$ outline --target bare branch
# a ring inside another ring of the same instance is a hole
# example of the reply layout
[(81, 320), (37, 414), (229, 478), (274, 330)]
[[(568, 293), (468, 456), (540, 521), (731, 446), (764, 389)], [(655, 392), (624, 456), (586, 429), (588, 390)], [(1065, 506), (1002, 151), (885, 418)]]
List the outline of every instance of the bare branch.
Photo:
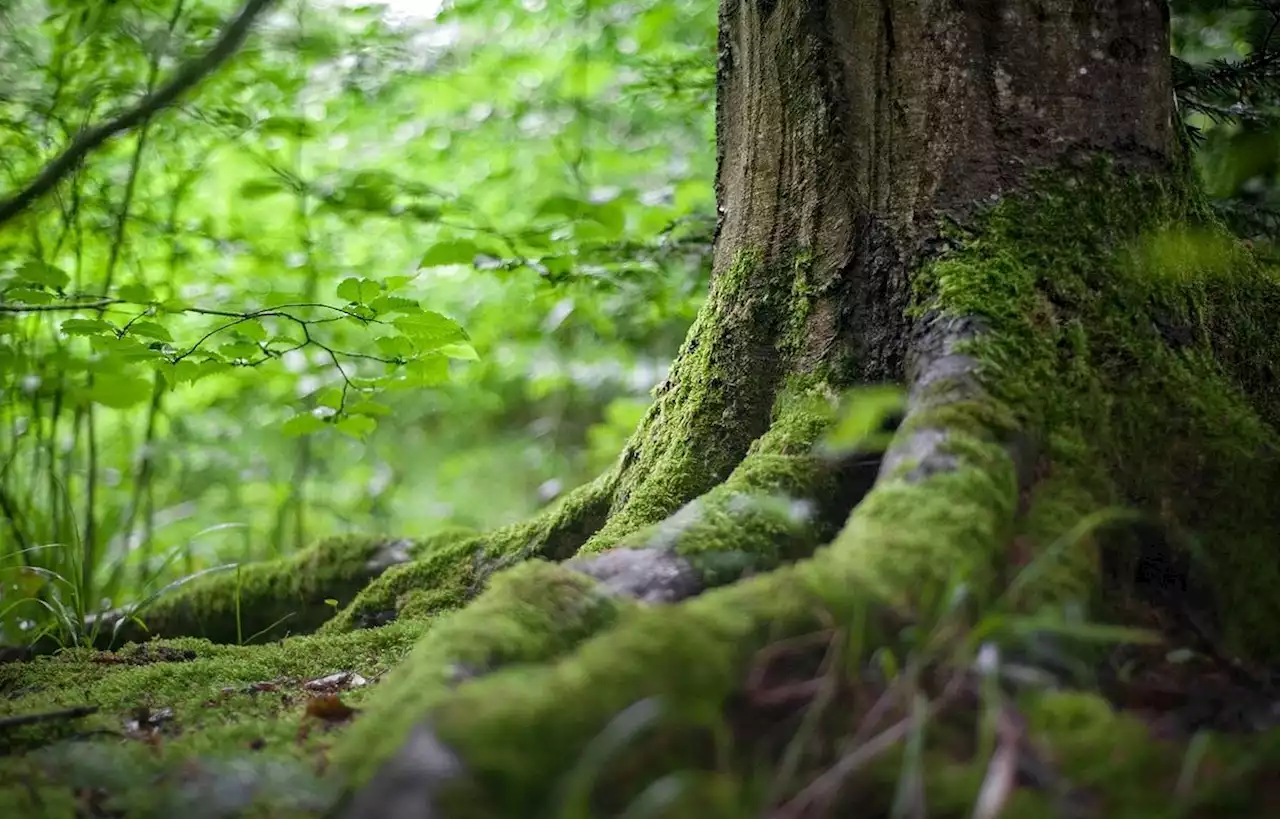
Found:
[(244, 42), (255, 20), (275, 0), (246, 0), (241, 10), (209, 50), (202, 56), (180, 67), (171, 80), (131, 108), (113, 118), (82, 131), (61, 154), (48, 163), (28, 186), (10, 198), (0, 202), (0, 225), (13, 219), (38, 199), (55, 188), (60, 181), (80, 164), (88, 154), (111, 138), (144, 122), (160, 110), (171, 105), (231, 57)]
[(22, 305), (0, 304), (0, 313), (10, 313), (17, 314), (26, 313), (49, 312), (76, 311), (90, 309), (97, 309), (109, 306), (119, 302), (115, 299), (104, 298), (95, 301), (83, 302), (60, 303), (41, 305)]

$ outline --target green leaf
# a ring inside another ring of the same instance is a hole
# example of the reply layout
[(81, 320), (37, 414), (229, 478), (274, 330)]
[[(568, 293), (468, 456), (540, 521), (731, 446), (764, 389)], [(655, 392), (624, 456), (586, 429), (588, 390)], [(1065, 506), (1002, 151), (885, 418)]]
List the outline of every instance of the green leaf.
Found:
[(122, 300), (139, 304), (149, 304), (154, 302), (155, 298), (153, 293), (150, 288), (145, 285), (138, 283), (132, 283), (119, 288), (116, 295)]
[(280, 180), (273, 177), (261, 179), (248, 181), (242, 184), (239, 190), (239, 194), (242, 198), (250, 200), (257, 200), (273, 195), (288, 192)]
[(16, 287), (7, 290), (4, 295), (7, 301), (23, 303), (29, 305), (40, 305), (49, 304), (54, 301), (54, 295), (46, 291), (22, 287)]
[(158, 359), (163, 357), (163, 353), (153, 349), (136, 338), (128, 337), (119, 338), (113, 335), (93, 335), (89, 337), (92, 348), (103, 355), (103, 359), (96, 363), (96, 367), (109, 371), (119, 370), (124, 364)]
[(166, 379), (171, 385), (175, 386), (185, 383), (191, 383), (206, 377), (230, 370), (230, 365), (214, 360), (195, 361), (191, 359), (185, 359), (169, 367), (161, 367)]
[(249, 341), (258, 342), (266, 341), (267, 333), (266, 329), (260, 321), (256, 319), (251, 319), (235, 324), (234, 331)]
[(345, 209), (379, 213), (389, 213), (396, 199), (397, 189), (395, 177), (387, 172), (366, 170), (358, 173), (345, 185), (334, 192), (331, 203)]
[(466, 341), (466, 335), (461, 326), (444, 315), (431, 311), (424, 311), (420, 314), (396, 318), (392, 324), (411, 340), (419, 351), (427, 352), (456, 341)]
[(70, 277), (65, 272), (58, 268), (37, 260), (33, 260), (25, 263), (16, 270), (18, 277), (30, 283), (42, 285), (59, 291), (69, 283)]
[(339, 285), (336, 292), (338, 297), (348, 302), (363, 304), (368, 304), (378, 296), (381, 291), (380, 285), (376, 282), (368, 279), (351, 277), (343, 280)]
[(199, 363), (189, 359), (185, 359), (164, 370), (166, 379), (173, 387), (180, 384), (193, 382), (201, 376), (201, 367)]
[(386, 336), (377, 338), (375, 342), (385, 357), (394, 359), (411, 357), (414, 352), (412, 342), (404, 336)]
[(430, 223), (438, 220), (442, 214), (442, 209), (436, 206), (422, 203), (411, 203), (405, 207), (405, 213), (410, 215), (421, 221)]
[(241, 341), (221, 345), (218, 349), (219, 354), (229, 360), (250, 360), (254, 359), (261, 354), (261, 350), (256, 344), (246, 341)]
[(357, 415), (384, 416), (391, 414), (391, 408), (383, 404), (370, 400), (362, 400), (347, 408), (346, 413)]
[(603, 227), (607, 236), (614, 237), (622, 233), (625, 227), (625, 211), (621, 201), (615, 200), (610, 202), (592, 206), (588, 211), (584, 213), (585, 218), (592, 220)]
[(377, 312), (367, 305), (353, 304), (346, 307), (347, 316), (345, 317), (347, 321), (362, 327), (367, 326), (368, 321), (375, 319), (377, 316)]
[(578, 218), (589, 205), (576, 198), (562, 195), (554, 195), (543, 199), (535, 211), (535, 217), (560, 216), (572, 218)]
[(343, 400), (343, 390), (338, 387), (330, 387), (322, 390), (316, 395), (316, 405), (329, 407), (333, 409), (338, 409), (342, 406)]
[(861, 387), (850, 391), (846, 398), (846, 405), (842, 410), (833, 428), (826, 436), (824, 446), (830, 451), (842, 453), (856, 451), (881, 451), (888, 445), (895, 424), (891, 423), (905, 408), (906, 396), (901, 388), (892, 385)]
[(326, 426), (325, 422), (311, 413), (299, 413), (284, 422), (281, 427), (281, 432), (288, 437), (297, 437), (317, 432), (323, 430)]
[(445, 383), (448, 379), (448, 360), (442, 355), (432, 354), (409, 362), (406, 366), (409, 376), (409, 383), (415, 386), (433, 386)]
[(99, 319), (68, 319), (61, 323), (60, 328), (64, 334), (75, 336), (90, 336), (105, 333), (114, 333), (116, 328), (107, 321)]
[(155, 322), (142, 320), (134, 322), (129, 328), (129, 334), (162, 341), (172, 341), (173, 338), (169, 331), (161, 325)]
[(596, 203), (562, 195), (555, 195), (543, 200), (535, 211), (535, 218), (556, 217), (565, 217), (575, 221), (588, 220), (598, 227), (586, 228), (580, 227), (578, 232), (583, 234), (601, 238), (612, 238), (622, 233), (625, 226), (625, 209), (622, 201), (616, 199), (608, 202)]
[(408, 314), (418, 313), (422, 311), (422, 307), (416, 300), (393, 296), (379, 296), (368, 303), (370, 308), (380, 315), (385, 315), (398, 312)]
[(356, 415), (344, 417), (336, 423), (337, 428), (343, 433), (355, 438), (362, 440), (369, 434), (376, 429), (377, 423), (374, 419), (363, 415)]
[(478, 360), (479, 356), (471, 344), (463, 342), (455, 342), (441, 346), (439, 349), (440, 353), (450, 358), (461, 360)]
[(116, 374), (111, 376), (97, 379), (88, 391), (88, 398), (95, 403), (115, 409), (126, 409), (149, 399), (152, 392), (152, 384), (149, 380), (135, 376), (123, 374)]
[(468, 240), (453, 240), (439, 243), (427, 250), (419, 264), (419, 268), (425, 268), (472, 263), (478, 251), (476, 244)]
[(296, 117), (284, 116), (274, 116), (266, 119), (258, 124), (259, 131), (265, 135), (276, 135), (294, 137), (309, 137), (314, 135), (315, 129), (307, 120)]

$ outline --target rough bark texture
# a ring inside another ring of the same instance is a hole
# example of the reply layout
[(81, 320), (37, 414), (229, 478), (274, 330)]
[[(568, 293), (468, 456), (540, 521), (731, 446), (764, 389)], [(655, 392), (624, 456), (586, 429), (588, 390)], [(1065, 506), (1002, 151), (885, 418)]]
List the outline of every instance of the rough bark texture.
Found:
[[(1277, 735), (1214, 745), (1201, 759), (1217, 776), (1200, 784), (1179, 745), (1155, 742), (1140, 723), (1089, 692), (1026, 685), (1072, 651), (1044, 634), (1081, 635), (1080, 611), (1172, 618), (1214, 650), (1272, 662), (1280, 656), (1275, 589), (1280, 512), (1265, 488), (1280, 485), (1277, 278), (1215, 224), (1190, 183), (1173, 121), (1166, 6), (1155, 0), (724, 0), (719, 48), (717, 248), (711, 294), (656, 401), (613, 469), (530, 522), (485, 534), (451, 533), (380, 562), (377, 542), (325, 547), (351, 571), (297, 571), (320, 553), (255, 570), (251, 600), (287, 594), (310, 612), (331, 597), (345, 606), (313, 635), (250, 648), (186, 639), (94, 658), (86, 651), (0, 668), (0, 685), (23, 709), (60, 706), (76, 696), (108, 709), (170, 706), (190, 732), (116, 777), (126, 784), (193, 753), (229, 755), (246, 743), (319, 758), (350, 785), (335, 812), (350, 817), (802, 816), (905, 813), (936, 816), (1146, 816), (1265, 809), (1252, 777), (1280, 758)], [(335, 742), (294, 735), (291, 705), (245, 705), (215, 726), (209, 710), (255, 681), (319, 675), (337, 666), (388, 676), (344, 696), (363, 710)], [(842, 390), (883, 381), (905, 382), (909, 395), (888, 451), (823, 456)], [(105, 770), (82, 744), (19, 757), (3, 771), (44, 778), (8, 797), (20, 810), (69, 804), (73, 785)], [(141, 614), (165, 636), (193, 629), (227, 640), (226, 580), (210, 578)], [(174, 811), (192, 789), (181, 777), (138, 798), (153, 810)], [(47, 742), (56, 730), (21, 730), (9, 742), (21, 752)], [(1120, 504), (1146, 516), (1136, 529), (1105, 510)], [(1021, 672), (1002, 678), (993, 655), (1010, 656)], [(381, 575), (351, 597), (375, 564)]]

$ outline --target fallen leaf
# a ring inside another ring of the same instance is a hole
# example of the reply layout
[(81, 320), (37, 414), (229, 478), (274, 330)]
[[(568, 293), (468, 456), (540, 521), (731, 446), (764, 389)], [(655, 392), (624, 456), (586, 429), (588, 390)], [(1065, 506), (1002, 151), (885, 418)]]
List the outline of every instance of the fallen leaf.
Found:
[(356, 710), (345, 703), (336, 694), (323, 694), (312, 698), (307, 702), (305, 715), (325, 722), (334, 723), (347, 721), (355, 715)]

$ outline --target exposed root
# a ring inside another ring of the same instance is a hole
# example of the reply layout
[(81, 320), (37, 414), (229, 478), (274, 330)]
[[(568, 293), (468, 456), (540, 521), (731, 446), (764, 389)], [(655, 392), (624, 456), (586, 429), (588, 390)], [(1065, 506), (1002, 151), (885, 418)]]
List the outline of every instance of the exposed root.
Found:
[(379, 625), (403, 617), (425, 617), (459, 608), (481, 591), (495, 571), (532, 558), (562, 560), (572, 556), (583, 542), (605, 522), (617, 475), (610, 473), (569, 493), (532, 520), (498, 529), (488, 534), (452, 537), (422, 550), (415, 561), (395, 567), (365, 587), (348, 607), (324, 625), (324, 632), (331, 633)]
[(615, 471), (574, 492), (534, 520), (478, 536), (458, 537), (422, 550), (417, 561), (395, 567), (368, 586), (348, 608), (324, 626), (326, 633), (378, 625), (403, 616), (423, 617), (458, 608), (479, 593), (495, 571), (530, 558), (570, 559), (570, 567), (602, 580), (615, 591), (636, 599), (670, 602), (807, 555), (835, 534), (851, 508), (871, 486), (878, 458), (850, 458), (834, 463), (814, 455), (814, 445), (831, 420), (826, 400), (814, 394), (787, 394), (779, 400), (772, 428), (751, 445), (745, 457), (727, 479), (656, 524), (637, 528), (616, 542), (599, 529), (627, 463), (626, 456)]
[[(673, 756), (694, 768), (707, 764), (698, 735), (716, 722), (726, 699), (750, 673), (755, 654), (779, 638), (811, 632), (823, 620), (881, 622), (895, 611), (914, 611), (938, 598), (936, 584), (968, 580), (980, 591), (1003, 537), (1011, 531), (1019, 492), (1014, 470), (1001, 446), (967, 432), (947, 437), (955, 455), (951, 470), (922, 475), (883, 475), (834, 544), (815, 556), (672, 606), (642, 608), (630, 613), (600, 635), (586, 638), (576, 650), (548, 664), (503, 670), (475, 680), (450, 693), (421, 675), (449, 655), (444, 636), (433, 630), (423, 643), (442, 656), (427, 667), (408, 664), (394, 673), (368, 717), (368, 725), (385, 725), (392, 713), (408, 728), (427, 717), (434, 736), (466, 763), (466, 772), (448, 792), (450, 810), (460, 815), (506, 815), (541, 803), (550, 811), (547, 788), (622, 708), (655, 697), (665, 710), (661, 726), (653, 728), (661, 755), (645, 739), (629, 767), (629, 781), (646, 781), (650, 765), (670, 766)], [(768, 455), (765, 436), (755, 465), (749, 455), (740, 469), (742, 484), (753, 485), (750, 476), (768, 476), (758, 487), (777, 488), (779, 476), (795, 470), (760, 468), (794, 456)], [(343, 763), (365, 777), (371, 775), (369, 744), (376, 740), (357, 727), (344, 747)], [(706, 528), (730, 545), (756, 537), (749, 526), (737, 531), (727, 515)], [(482, 620), (466, 613), (486, 600), (490, 591), (457, 617), (476, 624), (472, 647), (491, 641)], [(707, 504), (723, 502), (734, 493), (733, 479), (707, 497)], [(786, 531), (767, 532), (761, 541), (786, 546)], [(882, 629), (875, 638), (860, 634), (869, 646), (888, 644)], [(821, 473), (807, 469), (808, 480)]]
[(341, 537), (324, 540), (301, 552), (284, 558), (216, 571), (196, 578), (173, 589), (161, 591), (156, 599), (91, 617), (85, 628), (95, 644), (104, 647), (159, 637), (194, 636), (225, 643), (277, 639), (286, 634), (308, 633), (332, 616), (335, 600), (341, 606), (352, 600), (365, 586), (390, 568), (403, 564), (425, 549), (431, 548), (435, 540), (415, 541), (391, 538)]
[(696, 319), (666, 381), (658, 389), (655, 403), (625, 448), (619, 463), (619, 480), (608, 520), (583, 551), (602, 552), (640, 529), (664, 521), (686, 503), (720, 485), (741, 462), (754, 441), (770, 429), (770, 415), (785, 371), (775, 349), (787, 318), (778, 308), (775, 293), (788, 291), (801, 272), (787, 263), (768, 263), (756, 253), (745, 252), (714, 276), (708, 300)]

